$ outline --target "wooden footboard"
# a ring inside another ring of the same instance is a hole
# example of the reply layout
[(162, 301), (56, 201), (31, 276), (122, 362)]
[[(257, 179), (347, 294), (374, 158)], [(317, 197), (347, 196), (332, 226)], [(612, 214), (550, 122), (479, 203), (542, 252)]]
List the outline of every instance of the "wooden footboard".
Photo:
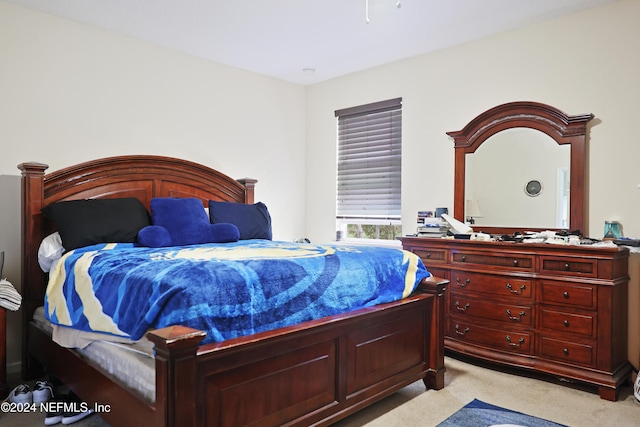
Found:
[[(420, 379), (430, 386), (441, 388), (444, 382), (443, 344), (434, 349), (431, 338), (438, 334), (439, 322), (434, 323), (439, 296), (422, 294), (402, 301), (316, 321), (270, 333), (259, 334), (217, 344), (197, 347), (203, 336), (201, 332), (183, 327), (171, 327), (149, 333), (149, 338), (155, 343), (157, 355), (156, 425), (177, 426), (229, 426), (328, 425), (365, 407)], [(433, 355), (443, 356), (440, 360), (432, 360)]]
[(57, 377), (89, 404), (109, 409), (99, 414), (112, 426), (317, 426), (331, 424), (375, 402), (420, 379), (430, 388), (441, 389), (444, 384), (444, 340), (441, 334), (444, 286), (442, 282), (423, 288), (427, 293), (414, 295), (404, 300), (301, 324), (291, 327), (199, 347), (204, 332), (180, 326), (174, 326), (150, 332), (147, 337), (156, 345), (156, 405), (144, 402), (104, 371), (93, 366), (72, 350), (61, 348), (35, 326), (31, 325), (29, 349), (53, 376)]

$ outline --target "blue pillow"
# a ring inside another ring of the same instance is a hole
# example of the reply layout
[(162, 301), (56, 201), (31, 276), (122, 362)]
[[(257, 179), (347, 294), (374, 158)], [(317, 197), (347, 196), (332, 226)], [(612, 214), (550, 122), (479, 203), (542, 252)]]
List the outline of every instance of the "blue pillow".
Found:
[(240, 240), (253, 239), (263, 239), (272, 240), (272, 234), (271, 217), (265, 204), (261, 202), (253, 204), (245, 204), (229, 202), (222, 202), (209, 200), (209, 213), (210, 219), (213, 224), (222, 223), (230, 223), (236, 225), (239, 230), (240, 236)]
[(153, 198), (150, 203), (152, 221), (153, 225), (143, 228), (138, 234), (138, 242), (143, 245), (151, 247), (172, 246), (180, 246), (207, 243), (223, 243), (237, 241), (240, 234), (236, 226), (229, 224), (211, 224), (201, 201), (196, 198)]
[(158, 225), (151, 225), (146, 227), (145, 227), (138, 232), (138, 243), (144, 246), (155, 248), (160, 247), (171, 246), (171, 236), (166, 228)]

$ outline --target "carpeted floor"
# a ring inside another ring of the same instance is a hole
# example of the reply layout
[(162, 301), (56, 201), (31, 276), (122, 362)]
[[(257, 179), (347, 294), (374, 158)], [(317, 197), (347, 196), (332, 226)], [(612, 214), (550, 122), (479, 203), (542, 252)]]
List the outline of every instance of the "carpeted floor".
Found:
[[(578, 388), (476, 366), (465, 361), (446, 357), (445, 389), (439, 391), (425, 390), (422, 381), (414, 383), (380, 402), (335, 424), (334, 427), (434, 427), (475, 399), (572, 427), (595, 427), (606, 426), (627, 427), (640, 426), (640, 404), (635, 400), (630, 384), (621, 391), (619, 401), (611, 402), (603, 400), (592, 390), (588, 391)], [(0, 425), (4, 427), (30, 427), (43, 425), (44, 415), (38, 412), (26, 414), (0, 414)], [(93, 415), (72, 425), (79, 427), (110, 427), (97, 415)]]
[(334, 425), (334, 427), (405, 427), (409, 426), (434, 427), (440, 423), (474, 399), (573, 427), (600, 427), (605, 426), (628, 427), (640, 427), (640, 405), (634, 397), (631, 384), (623, 388), (617, 402), (602, 400), (593, 388), (586, 391), (582, 388), (521, 376), (473, 365), (461, 360), (447, 357), (445, 361), (447, 369), (445, 377), (445, 388), (439, 391), (429, 390), (425, 392), (422, 382), (417, 382), (403, 389), (386, 399)]

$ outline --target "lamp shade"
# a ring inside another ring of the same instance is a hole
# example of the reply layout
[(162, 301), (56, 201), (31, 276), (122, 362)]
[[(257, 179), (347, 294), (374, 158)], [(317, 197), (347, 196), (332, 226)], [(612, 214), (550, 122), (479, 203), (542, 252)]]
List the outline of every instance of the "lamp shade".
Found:
[(482, 217), (482, 214), (479, 208), (478, 202), (474, 199), (469, 199), (467, 200), (466, 201), (466, 208), (465, 215), (468, 217), (478, 218)]

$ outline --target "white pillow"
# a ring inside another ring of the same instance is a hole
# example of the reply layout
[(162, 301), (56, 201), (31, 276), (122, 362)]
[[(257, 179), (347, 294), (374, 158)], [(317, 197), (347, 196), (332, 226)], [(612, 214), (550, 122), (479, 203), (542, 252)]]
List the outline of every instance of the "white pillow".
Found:
[(54, 262), (60, 259), (65, 250), (62, 244), (61, 238), (58, 232), (54, 232), (43, 239), (39, 247), (38, 254), (38, 262), (41, 268), (45, 272), (49, 272)]

